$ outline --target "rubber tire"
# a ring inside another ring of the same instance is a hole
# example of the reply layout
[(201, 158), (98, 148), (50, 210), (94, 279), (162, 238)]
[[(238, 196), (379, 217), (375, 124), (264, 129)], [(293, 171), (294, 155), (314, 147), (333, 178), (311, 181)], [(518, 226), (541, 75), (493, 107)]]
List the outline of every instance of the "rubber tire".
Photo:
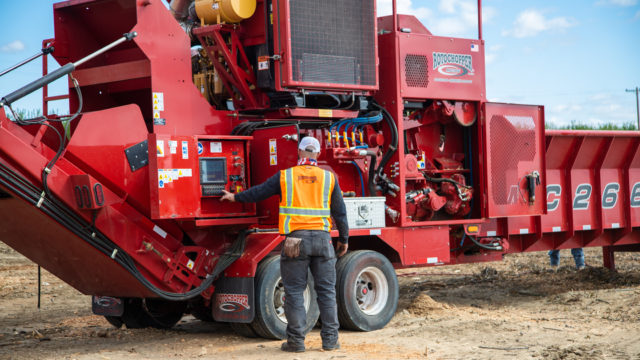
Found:
[(203, 297), (199, 297), (190, 301), (188, 306), (189, 312), (192, 315), (197, 319), (204, 322), (215, 322), (212, 314), (212, 310), (210, 306), (205, 306)]
[(147, 298), (149, 299), (144, 299), (143, 308), (148, 317), (147, 321), (149, 326), (160, 329), (170, 329), (182, 319), (183, 315), (187, 308), (187, 302), (181, 302), (171, 301), (154, 298)]
[[(139, 329), (148, 327), (150, 319), (148, 314), (143, 310), (142, 299), (138, 298), (128, 298), (124, 300), (124, 310), (122, 316), (118, 317), (106, 317), (110, 323), (118, 328), (124, 324), (129, 329)], [(120, 326), (117, 325), (119, 322)]]
[[(252, 329), (261, 337), (271, 339), (286, 339), (286, 328), (287, 324), (279, 319), (275, 312), (274, 303), (274, 289), (280, 277), (280, 255), (265, 258), (259, 265), (256, 272), (255, 299), (255, 316), (254, 320), (251, 324)], [(311, 299), (309, 309), (307, 310), (306, 327), (304, 333), (306, 334), (313, 328), (317, 321), (319, 316), (319, 309), (313, 284), (313, 278), (309, 271), (308, 280), (308, 286), (310, 290)]]
[[(394, 315), (397, 309), (399, 293), (399, 287), (397, 277), (394, 269), (388, 259), (378, 252), (365, 250), (350, 252), (339, 259), (336, 266), (337, 272), (336, 290), (339, 322), (343, 328), (359, 331), (371, 331), (380, 329), (387, 325)], [(356, 276), (364, 269), (372, 266), (378, 268), (383, 272), (389, 288), (388, 298), (384, 308), (377, 315), (366, 315), (359, 307), (356, 300), (355, 288)]]
[(129, 329), (138, 329), (152, 327), (162, 329), (168, 329), (174, 326), (182, 317), (183, 313), (186, 308), (186, 303), (180, 302), (173, 302), (157, 299), (128, 298), (124, 300), (124, 310), (122, 316), (105, 316), (106, 320), (116, 328), (120, 328), (123, 324)]
[(259, 336), (258, 335), (249, 323), (229, 323), (233, 331), (237, 334), (244, 337), (251, 338), (256, 338)]

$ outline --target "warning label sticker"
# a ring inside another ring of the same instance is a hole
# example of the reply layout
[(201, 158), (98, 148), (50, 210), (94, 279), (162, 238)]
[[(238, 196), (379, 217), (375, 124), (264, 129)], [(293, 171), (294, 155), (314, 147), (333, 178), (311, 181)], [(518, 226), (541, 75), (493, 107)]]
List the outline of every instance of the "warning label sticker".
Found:
[(182, 141), (182, 159), (187, 159), (189, 158), (188, 151), (188, 141)]
[(277, 165), (277, 155), (270, 155), (270, 165), (272, 166)]
[(161, 92), (153, 92), (152, 95), (152, 102), (154, 113), (154, 118), (155, 116), (155, 112), (158, 111), (164, 111), (164, 100), (163, 93)]
[(258, 59), (258, 70), (268, 70), (269, 68), (269, 56), (259, 56)]
[(277, 154), (277, 143), (276, 139), (270, 139), (269, 142), (269, 152), (272, 156), (273, 155)]
[(157, 156), (160, 157), (164, 157), (164, 152), (165, 154), (164, 147), (164, 140), (157, 140)]
[(169, 148), (170, 152), (170, 154), (175, 154), (177, 153), (177, 149), (178, 143), (177, 141), (170, 141), (172, 140), (168, 141)]
[(222, 151), (222, 143), (220, 142), (211, 142), (210, 145), (210, 152), (213, 153), (221, 153)]

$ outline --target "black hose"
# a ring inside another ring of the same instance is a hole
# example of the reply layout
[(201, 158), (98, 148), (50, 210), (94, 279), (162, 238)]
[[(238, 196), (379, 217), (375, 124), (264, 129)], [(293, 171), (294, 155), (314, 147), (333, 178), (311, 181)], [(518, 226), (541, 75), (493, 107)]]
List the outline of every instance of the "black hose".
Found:
[(370, 160), (368, 176), (368, 184), (369, 196), (375, 196), (376, 194), (376, 190), (374, 181), (375, 177), (376, 165), (377, 159), (376, 152), (371, 150), (367, 151), (367, 155), (369, 155), (370, 159)]
[(164, 299), (174, 301), (182, 301), (190, 299), (199, 295), (210, 286), (220, 274), (238, 258), (243, 254), (246, 237), (253, 230), (245, 230), (241, 232), (236, 240), (228, 251), (220, 257), (213, 272), (197, 287), (185, 293), (175, 293), (162, 290), (158, 288), (142, 275), (129, 255), (100, 232), (95, 230), (80, 217), (54, 198), (41, 198), (41, 191), (23, 177), (0, 163), (0, 184), (26, 201), (40, 208), (43, 212), (81, 238), (98, 250), (118, 263), (142, 284), (155, 294)]
[(390, 144), (387, 150), (383, 156), (381, 160), (379, 165), (376, 170), (376, 175), (379, 176), (381, 175), (386, 165), (391, 158), (397, 150), (398, 142), (398, 132), (397, 127), (393, 118), (390, 114), (386, 109), (375, 102), (371, 103), (381, 111), (391, 130), (391, 134), (392, 136)]

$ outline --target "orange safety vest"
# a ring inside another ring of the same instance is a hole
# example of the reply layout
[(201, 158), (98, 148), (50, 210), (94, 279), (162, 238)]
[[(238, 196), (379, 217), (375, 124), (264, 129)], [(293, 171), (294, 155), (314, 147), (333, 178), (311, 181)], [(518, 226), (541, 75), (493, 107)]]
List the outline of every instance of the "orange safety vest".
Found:
[(280, 171), (281, 198), (279, 212), (279, 233), (285, 235), (297, 230), (319, 230), (330, 231), (331, 227), (330, 209), (332, 192), (335, 184), (335, 177), (330, 171), (324, 170), (316, 166), (302, 165)]

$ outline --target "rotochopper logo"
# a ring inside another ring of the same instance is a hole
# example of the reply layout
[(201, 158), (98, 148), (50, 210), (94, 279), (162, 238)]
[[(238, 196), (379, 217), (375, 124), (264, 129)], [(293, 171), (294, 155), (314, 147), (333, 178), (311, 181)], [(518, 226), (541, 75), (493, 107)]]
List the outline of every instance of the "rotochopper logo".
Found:
[(471, 55), (445, 53), (433, 52), (433, 69), (438, 71), (441, 74), (447, 76), (457, 76), (457, 77), (469, 75), (474, 75)]
[(248, 295), (244, 294), (217, 294), (216, 299), (217, 305), (219, 309), (225, 312), (239, 312), (244, 311), (250, 309)]

